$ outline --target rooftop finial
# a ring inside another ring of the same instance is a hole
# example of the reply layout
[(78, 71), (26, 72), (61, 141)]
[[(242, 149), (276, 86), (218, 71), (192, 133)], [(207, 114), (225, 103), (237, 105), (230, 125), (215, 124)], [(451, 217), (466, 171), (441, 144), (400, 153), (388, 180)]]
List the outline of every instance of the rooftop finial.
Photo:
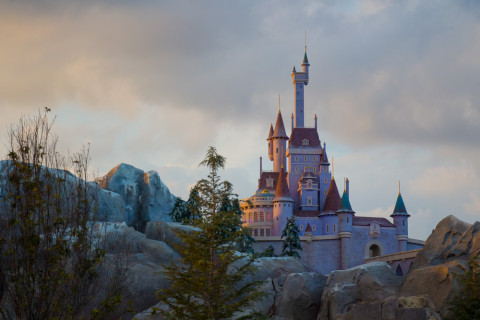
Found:
[(307, 46), (306, 33), (306, 27), (305, 29), (305, 53), (306, 51)]
[(344, 194), (346, 191), (346, 179), (344, 176)]
[(401, 190), (400, 179), (399, 182), (399, 195), (401, 195)]
[(334, 158), (332, 155), (332, 181), (334, 178)]
[(280, 93), (278, 96), (279, 112), (280, 114)]

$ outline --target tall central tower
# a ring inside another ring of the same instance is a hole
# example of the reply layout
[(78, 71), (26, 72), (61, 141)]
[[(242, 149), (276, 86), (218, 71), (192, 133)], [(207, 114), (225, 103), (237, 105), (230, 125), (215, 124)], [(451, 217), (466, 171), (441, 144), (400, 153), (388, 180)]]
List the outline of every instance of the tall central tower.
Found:
[(306, 52), (306, 47), (303, 61), (302, 66), (302, 72), (296, 72), (295, 67), (293, 69), (292, 74), (292, 78), (294, 86), (295, 92), (295, 111), (294, 120), (295, 128), (304, 128), (304, 86), (308, 85), (309, 76), (308, 71), (309, 64)]

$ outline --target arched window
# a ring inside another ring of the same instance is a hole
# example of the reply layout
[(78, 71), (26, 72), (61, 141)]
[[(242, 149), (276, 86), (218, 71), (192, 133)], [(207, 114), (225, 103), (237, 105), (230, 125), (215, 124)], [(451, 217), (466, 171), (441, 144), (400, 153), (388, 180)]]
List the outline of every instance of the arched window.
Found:
[(271, 229), (266, 229), (266, 236), (270, 236), (271, 235), (270, 230)]
[(314, 223), (312, 226), (312, 230), (315, 231), (316, 231), (316, 226)]
[(252, 223), (252, 212), (250, 212), (249, 215), (249, 223)]
[(304, 156), (304, 162), (307, 162), (308, 159), (307, 156)]
[(271, 214), (272, 213), (268, 212), (266, 214), (266, 221), (269, 222), (271, 221)]
[(276, 148), (276, 153), (278, 153), (278, 148)]
[(298, 162), (298, 156), (295, 156), (295, 162)]
[(254, 236), (257, 237), (258, 235), (258, 229), (254, 229)]
[(260, 222), (264, 222), (264, 212), (260, 212)]
[(258, 222), (258, 214), (256, 211), (254, 214), (254, 222)]
[(326, 228), (326, 233), (330, 232), (329, 231), (329, 226), (327, 223)]
[(396, 270), (396, 275), (399, 276), (403, 276), (403, 272), (401, 267), (400, 264), (398, 264)]
[(369, 249), (370, 255), (370, 257), (373, 257), (380, 256), (380, 247), (379, 249), (378, 245), (374, 244), (372, 245), (371, 245)]

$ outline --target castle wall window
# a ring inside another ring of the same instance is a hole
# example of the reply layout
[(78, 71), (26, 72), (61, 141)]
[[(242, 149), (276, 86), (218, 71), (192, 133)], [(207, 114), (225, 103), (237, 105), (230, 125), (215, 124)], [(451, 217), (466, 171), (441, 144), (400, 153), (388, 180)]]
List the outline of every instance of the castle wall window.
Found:
[(315, 231), (316, 231), (316, 225), (314, 225), (316, 224), (312, 225), (312, 230)]
[(298, 170), (298, 166), (295, 167), (295, 172), (298, 173), (299, 169)]
[(325, 188), (324, 193), (324, 195), (327, 195), (327, 190)]
[(312, 202), (312, 197), (307, 197), (307, 205), (312, 205), (313, 201)]
[(307, 162), (308, 158), (307, 156), (304, 156), (304, 162)]
[(254, 234), (254, 230), (252, 229), (250, 229), (250, 234), (253, 238)]
[(313, 162), (315, 162), (316, 161), (316, 157), (314, 156), (313, 158)]
[(276, 148), (276, 152), (278, 155), (278, 148)]
[(402, 225), (405, 226), (405, 220), (402, 220)]
[(260, 229), (260, 236), (263, 237), (264, 235), (264, 229)]
[(349, 217), (347, 217), (347, 223), (349, 223)]
[(254, 214), (254, 222), (258, 222), (258, 214), (256, 211)]
[(327, 223), (326, 228), (326, 233), (330, 232), (329, 231), (329, 226)]
[(264, 222), (264, 212), (260, 212), (260, 222)]
[(298, 162), (298, 156), (295, 156), (295, 162)]
[(266, 214), (266, 221), (269, 222), (271, 221), (271, 214), (272, 213), (268, 212)]
[(323, 168), (324, 173), (325, 172), (327, 172), (327, 170), (328, 170), (326, 166)]
[(271, 235), (270, 230), (271, 229), (267, 229), (265, 230), (266, 232), (266, 236), (270, 236)]
[(328, 181), (327, 178), (324, 178), (324, 184), (327, 184)]
[(309, 140), (307, 139), (303, 139), (302, 142), (302, 146), (308, 146), (309, 144)]
[(308, 180), (307, 183), (307, 188), (312, 188), (312, 180)]
[(333, 231), (335, 234), (336, 230), (336, 226), (337, 225), (333, 224)]
[(258, 235), (258, 229), (254, 229), (254, 236), (257, 237)]
[(252, 214), (250, 211), (249, 216), (249, 223), (252, 223), (253, 219), (252, 221)]
[(300, 224), (300, 230), (303, 230), (303, 224)]

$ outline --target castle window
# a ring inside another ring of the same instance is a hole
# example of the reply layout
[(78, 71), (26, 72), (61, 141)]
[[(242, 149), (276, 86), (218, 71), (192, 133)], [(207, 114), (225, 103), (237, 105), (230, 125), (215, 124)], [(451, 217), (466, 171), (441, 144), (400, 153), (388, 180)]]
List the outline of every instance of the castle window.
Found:
[(313, 158), (313, 162), (315, 162), (316, 161), (316, 157), (314, 156)]
[(254, 229), (254, 236), (257, 237), (258, 235), (258, 229)]
[(326, 170), (328, 170), (326, 166), (324, 166), (323, 171), (326, 172), (328, 171)]
[(271, 216), (270, 212), (267, 212), (266, 215), (266, 221), (269, 222), (271, 221)]
[(330, 232), (329, 231), (329, 226), (327, 223), (326, 228), (326, 233)]
[(315, 231), (316, 231), (316, 226), (314, 223), (312, 226), (312, 230)]
[(253, 238), (254, 234), (254, 230), (253, 229), (248, 229), (250, 230), (250, 234)]
[(312, 180), (308, 180), (307, 183), (307, 188), (312, 188)]
[(370, 257), (374, 257), (382, 255), (381, 254), (380, 248), (375, 244), (374, 244), (372, 245), (371, 245), (369, 249)]
[(308, 146), (309, 144), (309, 140), (307, 139), (303, 139), (302, 142), (302, 146)]
[(262, 236), (263, 238), (264, 234), (264, 229), (260, 229), (260, 236)]
[(295, 162), (298, 162), (298, 156), (295, 156)]
[(300, 224), (300, 230), (303, 230), (303, 224)]
[(324, 184), (327, 184), (328, 181), (327, 178), (324, 178)]
[(264, 222), (264, 212), (260, 212), (260, 222)]
[(266, 232), (266, 236), (270, 236), (271, 235), (270, 230), (271, 229), (267, 229), (265, 230)]
[(304, 162), (307, 162), (308, 158), (307, 156), (304, 156)]
[(316, 167), (313, 167), (313, 172), (316, 172)]
[(278, 148), (276, 148), (276, 153), (278, 153)]
[(299, 169), (298, 171), (298, 166), (295, 167), (295, 172), (298, 173)]
[(324, 195), (327, 195), (327, 190), (325, 188), (324, 193)]
[(349, 217), (347, 217), (347, 223), (349, 223)]
[(254, 214), (254, 222), (258, 222), (258, 214), (256, 211)]
[(312, 205), (312, 201), (313, 203), (312, 198), (312, 197), (307, 197), (307, 205)]
[(405, 226), (405, 220), (402, 220), (402, 225)]
[(333, 231), (335, 234), (336, 230), (336, 226), (337, 225), (333, 224)]
[(250, 212), (249, 215), (249, 223), (252, 223), (252, 212)]

